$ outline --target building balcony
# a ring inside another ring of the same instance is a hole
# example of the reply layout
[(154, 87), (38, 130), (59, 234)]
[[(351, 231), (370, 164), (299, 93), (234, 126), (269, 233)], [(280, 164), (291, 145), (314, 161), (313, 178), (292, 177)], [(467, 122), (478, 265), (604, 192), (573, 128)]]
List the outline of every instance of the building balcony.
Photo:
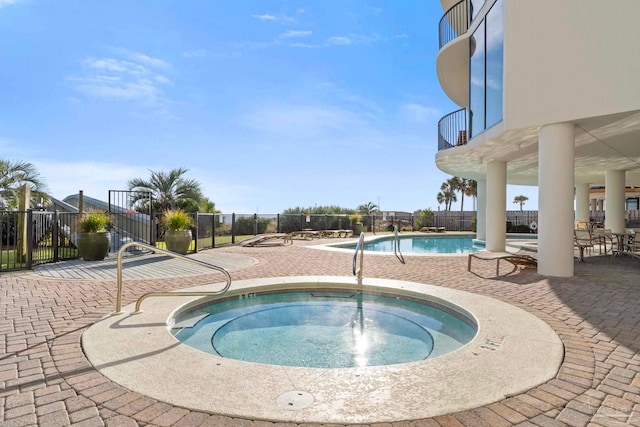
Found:
[(439, 47), (440, 49), (448, 43), (461, 35), (465, 34), (469, 28), (470, 20), (470, 5), (469, 0), (460, 0), (448, 9), (440, 20), (439, 25)]
[(471, 39), (467, 33), (470, 18), (469, 9), (469, 0), (462, 0), (450, 7), (440, 21), (439, 30), (440, 49), (436, 61), (436, 65), (439, 82), (443, 90), (451, 100), (461, 107), (467, 107), (469, 100), (469, 61), (471, 50)]
[(448, 114), (438, 121), (438, 151), (439, 151), (467, 144), (468, 139), (467, 128), (467, 118), (466, 109), (463, 108)]

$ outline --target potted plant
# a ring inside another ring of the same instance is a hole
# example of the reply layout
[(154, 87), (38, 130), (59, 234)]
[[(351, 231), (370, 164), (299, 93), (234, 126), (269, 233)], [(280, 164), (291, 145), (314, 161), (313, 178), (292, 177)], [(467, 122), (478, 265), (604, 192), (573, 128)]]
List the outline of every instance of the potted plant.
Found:
[(76, 245), (78, 250), (78, 254), (86, 261), (95, 261), (102, 260), (108, 255), (110, 244), (110, 234), (109, 230), (111, 222), (110, 216), (107, 212), (97, 211), (93, 211), (85, 213), (81, 213), (78, 222), (78, 229)]
[(161, 223), (165, 228), (165, 242), (167, 250), (178, 253), (183, 255), (187, 253), (192, 240), (192, 235), (191, 228), (193, 225), (193, 220), (191, 215), (184, 211), (179, 209), (165, 211), (161, 218)]
[(363, 231), (364, 227), (362, 221), (361, 223), (362, 217), (360, 214), (355, 214), (348, 217), (350, 218), (352, 230), (354, 234), (354, 236), (359, 236)]

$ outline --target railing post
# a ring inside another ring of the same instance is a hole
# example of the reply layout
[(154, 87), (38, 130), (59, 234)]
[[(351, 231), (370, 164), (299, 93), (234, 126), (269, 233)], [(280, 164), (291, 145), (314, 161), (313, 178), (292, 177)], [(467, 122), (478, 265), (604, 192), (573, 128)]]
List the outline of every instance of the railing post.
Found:
[(59, 240), (59, 235), (58, 210), (53, 211), (52, 235), (53, 257), (53, 261), (58, 263), (59, 259), (59, 247), (60, 245)]

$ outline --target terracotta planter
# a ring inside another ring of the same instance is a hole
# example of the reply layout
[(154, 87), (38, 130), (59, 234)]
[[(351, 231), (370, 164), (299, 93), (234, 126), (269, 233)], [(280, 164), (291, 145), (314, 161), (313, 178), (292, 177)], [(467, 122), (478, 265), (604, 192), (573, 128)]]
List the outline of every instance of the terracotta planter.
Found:
[(76, 245), (78, 250), (78, 254), (86, 261), (96, 261), (103, 260), (108, 255), (110, 244), (110, 232), (82, 232), (77, 234), (77, 241)]
[(178, 231), (167, 230), (165, 234), (165, 242), (167, 250), (181, 254), (187, 254), (190, 245), (192, 240), (192, 235), (191, 230), (176, 230)]

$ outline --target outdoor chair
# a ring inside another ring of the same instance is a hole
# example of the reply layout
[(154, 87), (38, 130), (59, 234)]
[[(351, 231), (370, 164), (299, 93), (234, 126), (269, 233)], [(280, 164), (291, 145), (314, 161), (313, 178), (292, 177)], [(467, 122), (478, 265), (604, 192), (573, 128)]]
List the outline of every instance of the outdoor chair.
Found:
[(579, 250), (579, 255), (578, 262), (584, 262), (584, 256), (585, 250), (591, 250), (594, 246), (594, 240), (591, 233), (591, 229), (574, 229), (574, 244)]
[(496, 276), (500, 276), (500, 261), (503, 260), (513, 265), (513, 269), (509, 274), (515, 271), (519, 267), (528, 268), (526, 267), (537, 268), (537, 260), (534, 256), (518, 253), (500, 252), (481, 251), (481, 252), (468, 254), (468, 271), (471, 272), (472, 266), (472, 259), (487, 260), (497, 260), (496, 269)]
[(612, 233), (610, 229), (594, 228), (592, 235), (592, 240), (599, 245), (600, 253), (602, 253), (602, 246), (604, 246), (604, 254), (607, 254), (608, 250), (607, 244), (608, 245), (613, 254), (614, 246), (617, 246), (617, 237)]
[(615, 260), (615, 255), (620, 254), (628, 255), (633, 257), (640, 258), (640, 240), (637, 238), (635, 229), (625, 229), (625, 235), (620, 238), (621, 247), (617, 248), (613, 253), (612, 264)]

